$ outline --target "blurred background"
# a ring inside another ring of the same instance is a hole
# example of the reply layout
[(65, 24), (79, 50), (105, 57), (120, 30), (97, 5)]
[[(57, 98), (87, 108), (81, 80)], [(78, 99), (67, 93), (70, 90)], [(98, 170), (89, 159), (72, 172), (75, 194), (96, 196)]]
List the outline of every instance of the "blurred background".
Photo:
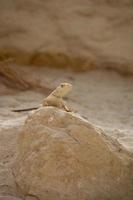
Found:
[[(106, 150), (101, 158), (105, 158), (105, 162), (100, 162), (101, 169), (97, 161), (100, 153), (96, 150), (96, 156), (91, 161), (89, 156), (86, 158), (93, 172), (93, 167), (92, 163), (95, 163), (96, 174), (98, 174), (98, 184), (92, 191), (88, 189), (87, 193), (92, 192), (92, 200), (96, 191), (102, 191), (99, 186), (103, 186), (103, 196), (105, 190), (110, 196), (110, 188), (105, 179), (105, 184), (99, 184), (99, 168), (102, 174), (106, 176), (104, 169), (108, 168), (110, 176), (109, 181), (113, 187), (112, 194), (117, 199), (132, 199), (132, 187), (133, 183), (132, 172), (132, 168), (133, 164), (126, 160), (129, 155), (132, 157), (133, 149), (133, 49), (133, 0), (48, 0), (0, 0), (0, 200), (18, 200), (23, 199), (27, 200), (36, 199), (34, 195), (26, 198), (19, 198), (17, 191), (18, 187), (11, 170), (11, 166), (15, 159), (18, 152), (17, 146), (18, 137), (25, 121), (31, 112), (12, 112), (13, 109), (23, 109), (36, 107), (40, 106), (44, 98), (48, 96), (61, 82), (67, 82), (73, 84), (73, 89), (65, 99), (70, 107), (93, 125), (96, 132), (98, 127), (103, 130), (107, 138), (111, 138), (109, 142), (115, 141), (118, 147), (110, 150), (107, 158)], [(115, 156), (115, 161), (117, 155), (118, 162), (122, 161), (126, 170), (124, 176), (117, 164), (113, 165), (114, 161), (111, 161), (111, 155)], [(85, 152), (94, 149), (94, 155), (96, 145), (85, 142), (85, 145), (91, 145), (85, 148), (80, 147)], [(64, 178), (65, 188), (67, 192), (66, 184), (70, 185), (68, 180)], [(89, 187), (95, 184), (95, 177), (92, 177), (93, 184), (89, 183)], [(77, 187), (82, 189), (83, 185), (78, 182)], [(73, 159), (74, 161), (78, 152), (76, 147), (76, 152)], [(122, 188), (116, 187), (120, 181)], [(60, 172), (66, 174), (63, 163), (63, 170)], [(38, 168), (38, 163), (33, 161), (33, 168), (35, 163)], [(105, 167), (106, 159), (109, 165)], [(117, 178), (117, 172), (122, 176)], [(25, 174), (20, 169), (20, 174)], [(76, 177), (83, 177), (78, 174)], [(53, 154), (49, 154), (51, 159)], [(70, 175), (74, 172), (70, 170)], [(50, 168), (53, 169), (52, 163)], [(56, 167), (60, 170), (62, 168)], [(37, 172), (41, 178), (40, 173)], [(87, 180), (85, 174), (85, 181)], [(35, 187), (32, 192), (34, 193)], [(34, 144), (36, 144), (36, 138)]]
[(66, 1), (58, 0), (1, 0), (0, 3), (0, 84), (1, 104), (2, 110), (4, 105), (10, 108), (35, 106), (41, 103), (42, 99), (50, 93), (61, 82), (69, 82), (73, 84), (73, 91), (69, 96), (68, 100), (76, 109), (87, 117), (93, 122), (100, 125), (118, 128), (124, 128), (123, 121), (131, 127), (133, 126), (132, 122), (133, 116), (132, 108), (133, 62), (133, 0), (96, 0), (90, 1), (82, 0), (70, 0)]
[(1, 109), (9, 109), (18, 107), (20, 108), (39, 105), (44, 97), (48, 95), (57, 86), (62, 82), (69, 82), (73, 84), (73, 92), (69, 95), (68, 100), (77, 111), (84, 115), (95, 124), (108, 128), (116, 128), (125, 129), (125, 122), (130, 130), (133, 126), (132, 122), (133, 118), (132, 105), (133, 92), (132, 94), (133, 78), (132, 79), (133, 70), (133, 0), (95, 0), (91, 1), (79, 0), (67, 0), (69, 1), (55, 0), (0, 0), (0, 79)]
[[(0, 4), (0, 93), (1, 97), (0, 100), (1, 118), (4, 119), (10, 116), (18, 117), (18, 114), (13, 114), (10, 109), (17, 108), (25, 108), (38, 106), (46, 96), (62, 82), (69, 82), (73, 84), (73, 90), (68, 96), (67, 101), (74, 109), (93, 123), (105, 129), (107, 133), (117, 136), (118, 130), (130, 133), (133, 126), (133, 113), (132, 109), (133, 95), (133, 80), (132, 76), (133, 72), (133, 0), (66, 0), (68, 1), (56, 0), (1, 0)], [(28, 115), (24, 112), (19, 114), (19, 116)]]
[(12, 58), (16, 63), (32, 65), (66, 68), (71, 68), (77, 71), (80, 70), (88, 70), (96, 68), (104, 68), (115, 69), (124, 73), (132, 73), (133, 55), (132, 57), (133, 49), (133, 4), (132, 0), (96, 0), (92, 1), (88, 0), (67, 0), (69, 1), (55, 0), (1, 0), (0, 5), (0, 22), (1, 26), (0, 31), (0, 60), (4, 61), (8, 58)]

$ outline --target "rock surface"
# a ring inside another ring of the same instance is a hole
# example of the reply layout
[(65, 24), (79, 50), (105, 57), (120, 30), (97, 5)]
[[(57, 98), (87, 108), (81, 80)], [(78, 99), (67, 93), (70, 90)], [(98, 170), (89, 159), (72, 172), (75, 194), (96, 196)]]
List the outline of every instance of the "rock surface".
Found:
[(31, 114), (27, 119), (18, 140), (18, 155), (13, 169), (16, 182), (18, 186), (19, 192), (25, 196), (31, 196), (41, 200), (56, 200), (54, 199), (63, 200), (86, 200), (103, 199), (101, 200), (114, 199), (131, 200), (133, 196), (133, 192), (132, 188), (133, 182), (133, 176), (132, 172), (133, 168), (133, 160), (127, 152), (119, 143), (104, 135), (102, 131), (92, 125), (86, 120), (78, 115), (79, 114), (70, 113), (51, 107), (46, 107), (38, 110)]
[(54, 1), (52, 0), (47, 1), (37, 0), (0, 0), (0, 21), (1, 25), (0, 34), (0, 61), (5, 60), (8, 58), (13, 58), (16, 62), (21, 63), (62, 67), (71, 67), (77, 70), (80, 69), (84, 70), (97, 67), (102, 68), (104, 67), (111, 68), (127, 73), (133, 73), (133, 58), (132, 54), (133, 50), (133, 3), (131, 0), (112, 1), (108, 0), (93, 0), (95, 1), (87, 0), (69, 0), (65, 1), (59, 0)]

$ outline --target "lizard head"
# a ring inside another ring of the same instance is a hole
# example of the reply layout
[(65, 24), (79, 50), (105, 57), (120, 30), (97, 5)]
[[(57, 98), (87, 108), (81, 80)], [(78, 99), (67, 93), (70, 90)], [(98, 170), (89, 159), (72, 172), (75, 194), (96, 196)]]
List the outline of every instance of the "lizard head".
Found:
[(68, 83), (62, 83), (55, 89), (54, 94), (55, 95), (59, 97), (65, 97), (65, 94), (66, 96), (68, 92), (71, 91), (72, 88), (72, 84)]

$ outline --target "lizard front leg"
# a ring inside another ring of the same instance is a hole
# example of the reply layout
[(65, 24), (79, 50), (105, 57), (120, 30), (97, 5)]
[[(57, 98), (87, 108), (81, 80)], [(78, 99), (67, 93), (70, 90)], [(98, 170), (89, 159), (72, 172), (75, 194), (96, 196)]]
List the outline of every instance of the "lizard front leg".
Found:
[(70, 112), (72, 112), (72, 109), (68, 108), (68, 106), (67, 106), (65, 101), (62, 100), (61, 104), (62, 102), (62, 107), (65, 111)]

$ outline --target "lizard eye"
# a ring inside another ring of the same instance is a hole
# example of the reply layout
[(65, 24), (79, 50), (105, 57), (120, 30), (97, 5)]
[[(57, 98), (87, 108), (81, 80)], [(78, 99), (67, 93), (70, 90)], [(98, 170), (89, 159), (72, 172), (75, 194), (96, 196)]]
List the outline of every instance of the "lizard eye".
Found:
[(62, 89), (64, 86), (62, 83), (61, 85)]

